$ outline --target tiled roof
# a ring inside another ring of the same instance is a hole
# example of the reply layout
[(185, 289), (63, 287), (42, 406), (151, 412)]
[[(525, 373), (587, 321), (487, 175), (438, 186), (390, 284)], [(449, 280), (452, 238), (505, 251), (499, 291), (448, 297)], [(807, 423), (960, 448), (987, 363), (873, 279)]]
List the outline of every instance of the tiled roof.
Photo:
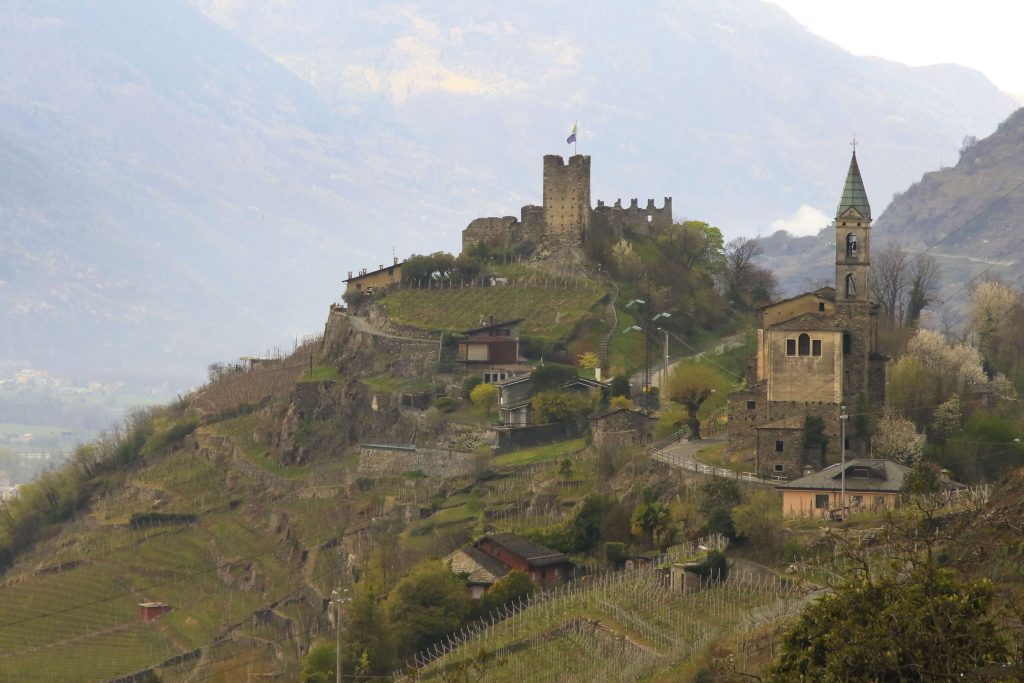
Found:
[(469, 546), (455, 551), (446, 558), (451, 571), (457, 574), (467, 574), (467, 580), (471, 583), (485, 585), (490, 585), (509, 573), (510, 569), (499, 560), (487, 554), (475, 547)]
[(466, 335), (470, 335), (501, 327), (507, 327), (516, 325), (526, 319), (524, 318), (516, 318), (489, 324), (463, 331), (461, 334)]
[(509, 533), (493, 534), (484, 536), (481, 541), (488, 540), (495, 544), (500, 546), (517, 555), (536, 567), (565, 563), (569, 563), (569, 558), (561, 552), (546, 547), (524, 537)]
[(859, 169), (855, 151), (852, 156), (841, 199), (837, 209), (836, 217), (840, 216), (849, 209), (853, 208), (866, 219), (871, 219), (871, 211)]
[(472, 336), (460, 342), (464, 344), (484, 343), (488, 344), (497, 343), (505, 343), (514, 344), (520, 341), (516, 338), (507, 336), (483, 335), (481, 334)]
[[(846, 461), (846, 469), (845, 487), (847, 492), (867, 491), (888, 492), (898, 492), (902, 487), (904, 478), (912, 469), (886, 459), (857, 458)], [(843, 467), (837, 463), (804, 477), (776, 486), (779, 489), (826, 490), (831, 491), (841, 489)]]
[(589, 416), (589, 419), (596, 420), (603, 419), (620, 412), (625, 411), (633, 413), (643, 417), (650, 417), (650, 419), (658, 419), (655, 417), (646, 415), (640, 410), (622, 407), (609, 407), (599, 412)]
[(756, 308), (762, 310), (774, 307), (778, 305), (793, 301), (809, 295), (817, 296), (819, 298), (834, 302), (836, 300), (835, 289), (829, 285), (818, 289), (812, 292), (804, 292), (797, 295), (762, 305)]
[(772, 329), (799, 331), (829, 331), (842, 329), (842, 323), (833, 315), (825, 313), (813, 312), (809, 312), (771, 326)]

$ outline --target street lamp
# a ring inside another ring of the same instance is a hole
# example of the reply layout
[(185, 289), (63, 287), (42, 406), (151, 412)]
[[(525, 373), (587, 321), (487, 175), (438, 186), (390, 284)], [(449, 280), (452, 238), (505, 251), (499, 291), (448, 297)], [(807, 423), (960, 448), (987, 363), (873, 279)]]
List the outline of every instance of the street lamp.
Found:
[(841, 408), (841, 413), (839, 417), (841, 425), (841, 496), (840, 500), (841, 510), (840, 509), (841, 520), (845, 517), (845, 472), (846, 436), (846, 422), (849, 418), (846, 412), (846, 407), (844, 404)]
[(332, 590), (330, 604), (335, 607), (336, 647), (336, 683), (342, 683), (341, 646), (340, 630), (342, 605), (349, 601), (349, 590), (339, 588)]
[(644, 405), (644, 412), (649, 414), (650, 410), (649, 402), (650, 386), (650, 335), (652, 324), (660, 319), (672, 317), (670, 313), (658, 313), (652, 317), (646, 300), (637, 298), (632, 300), (626, 304), (625, 308), (630, 308), (634, 305), (643, 306), (644, 312), (644, 326), (632, 325), (626, 328), (623, 333), (633, 330), (644, 332), (644, 376), (643, 383)]

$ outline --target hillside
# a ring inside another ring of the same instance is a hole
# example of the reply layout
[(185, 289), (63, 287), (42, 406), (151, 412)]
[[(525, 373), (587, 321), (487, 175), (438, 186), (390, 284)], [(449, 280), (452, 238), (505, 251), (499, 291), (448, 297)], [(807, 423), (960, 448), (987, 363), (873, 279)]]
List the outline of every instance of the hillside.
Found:
[[(464, 375), (439, 362), (433, 333), (383, 318), (379, 305), (368, 304), (365, 319), (333, 307), (323, 333), (284, 358), (226, 370), (219, 377), (170, 405), (131, 418), (121, 430), (77, 451), (71, 464), (25, 488), (0, 516), (0, 650), (0, 681), (88, 681), (149, 672), (163, 681), (292, 681), (337, 634), (328, 601), (334, 589), (347, 588), (353, 598), (341, 624), (347, 670), (387, 676), (414, 662), (425, 680), (438, 680), (477, 660), (492, 681), (559, 680), (570, 671), (588, 680), (657, 681), (756, 675), (773, 655), (781, 636), (822, 585), (849, 571), (843, 552), (855, 541), (884, 559), (887, 524), (916, 524), (915, 507), (906, 504), (895, 516), (867, 510), (841, 523), (799, 518), (782, 523), (775, 491), (666, 466), (641, 446), (589, 444), (583, 436), (495, 454), (496, 434), (486, 408), (464, 400)], [(567, 584), (470, 606), (462, 580), (429, 559), (444, 556), (487, 533), (518, 532), (572, 556), (580, 578)], [(1013, 591), (1014, 535), (1021, 526), (1017, 475), (975, 516), (989, 492), (984, 487), (945, 506), (941, 516), (975, 525), (950, 549), (984, 561), (974, 568)], [(529, 293), (530, 288), (412, 289), (419, 298), (407, 304), (439, 319), (451, 295)], [(407, 392), (442, 389), (449, 401), (425, 410), (405, 405)], [(439, 584), (422, 580), (440, 570), (454, 585), (449, 598), (458, 619), (433, 602)], [(689, 590), (671, 590), (670, 573), (690, 562)], [(164, 603), (171, 610), (151, 621), (140, 619), (140, 603)], [(441, 624), (406, 642), (406, 615), (413, 624)], [(599, 288), (583, 285), (583, 306), (603, 295)], [(738, 535), (725, 558), (708, 551), (725, 546), (725, 534)], [(598, 396), (589, 397), (586, 415), (601, 405)], [(413, 602), (400, 602), (417, 585)]]

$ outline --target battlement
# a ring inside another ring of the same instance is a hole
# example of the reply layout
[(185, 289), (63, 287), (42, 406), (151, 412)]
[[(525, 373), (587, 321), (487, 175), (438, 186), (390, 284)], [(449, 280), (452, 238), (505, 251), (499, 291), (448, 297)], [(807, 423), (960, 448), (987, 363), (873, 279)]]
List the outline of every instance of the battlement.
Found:
[(520, 220), (510, 217), (475, 219), (463, 232), (463, 250), (479, 243), (506, 248), (512, 243), (526, 241), (538, 245), (558, 245), (581, 246), (596, 235), (609, 235), (617, 240), (628, 234), (644, 237), (658, 235), (672, 225), (672, 197), (665, 197), (661, 207), (657, 206), (654, 199), (647, 199), (645, 207), (640, 205), (638, 198), (631, 198), (629, 207), (624, 207), (620, 198), (612, 207), (599, 200), (595, 208), (591, 208), (590, 187), (590, 156), (577, 154), (566, 158), (555, 153), (543, 156), (543, 202), (539, 205), (522, 206)]
[(672, 197), (665, 197), (661, 208), (657, 207), (654, 199), (648, 199), (645, 207), (641, 208), (637, 198), (632, 198), (628, 207), (623, 207), (622, 200), (618, 198), (612, 206), (606, 205), (604, 201), (598, 200), (597, 205), (593, 211), (591, 219), (591, 234), (601, 233), (610, 235), (616, 240), (622, 239), (627, 233), (642, 237), (654, 236), (666, 230), (672, 223)]
[(586, 169), (589, 177), (589, 172), (591, 157), (588, 155), (572, 155), (566, 159), (560, 155), (554, 154), (548, 154), (543, 157), (544, 168), (546, 172), (550, 168), (554, 169), (573, 168)]
[(631, 198), (629, 208), (623, 208), (621, 199), (617, 199), (613, 205), (609, 206), (602, 200), (597, 200), (596, 210), (604, 209), (608, 210), (639, 211), (654, 212), (667, 211), (671, 212), (672, 204), (672, 197), (664, 197), (662, 208), (657, 207), (653, 198), (648, 198), (646, 206), (642, 211), (639, 207), (638, 198)]

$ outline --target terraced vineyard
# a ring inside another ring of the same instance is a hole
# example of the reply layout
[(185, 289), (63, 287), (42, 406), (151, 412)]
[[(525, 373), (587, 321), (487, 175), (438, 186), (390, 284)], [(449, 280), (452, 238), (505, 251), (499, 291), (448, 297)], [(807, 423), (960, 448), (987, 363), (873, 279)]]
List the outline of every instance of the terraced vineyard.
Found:
[(389, 316), (398, 322), (425, 329), (452, 332), (473, 328), (493, 315), (506, 319), (524, 317), (521, 332), (525, 338), (540, 341), (559, 341), (569, 338), (583, 319), (592, 313), (600, 318), (604, 313), (597, 304), (607, 293), (601, 283), (583, 280), (570, 283), (548, 282), (541, 280), (504, 286), (427, 289), (404, 288), (389, 292), (381, 301)]
[(540, 594), (475, 629), (467, 629), (450, 645), (420, 654), (417, 664), (423, 665), (423, 681), (442, 680), (441, 671), (451, 671), (486, 654), (487, 680), (497, 683), (524, 683), (554, 681), (637, 681), (671, 665), (669, 680), (676, 680), (706, 655), (712, 643), (742, 640), (757, 629), (799, 611), (812, 594), (793, 582), (770, 575), (739, 572), (719, 582), (713, 577), (693, 591), (671, 590), (665, 572), (654, 567), (608, 575), (572, 585), (548, 594)]

